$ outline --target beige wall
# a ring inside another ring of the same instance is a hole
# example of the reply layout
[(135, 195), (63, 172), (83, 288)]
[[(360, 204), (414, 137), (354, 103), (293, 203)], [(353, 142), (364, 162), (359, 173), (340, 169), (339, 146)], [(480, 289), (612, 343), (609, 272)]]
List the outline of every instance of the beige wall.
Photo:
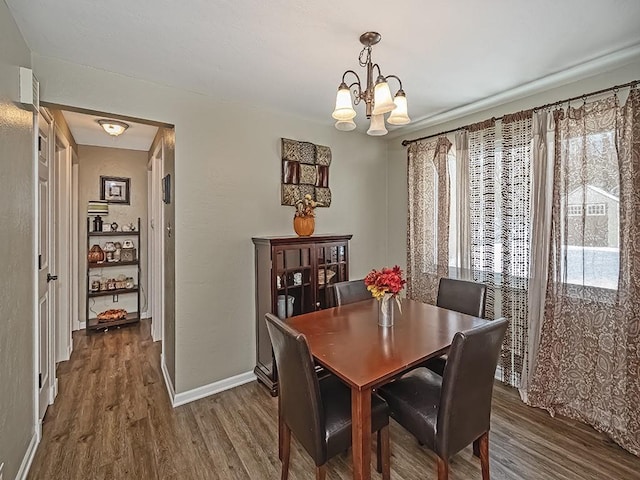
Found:
[(30, 52), (22, 38), (4, 1), (0, 1), (0, 223), (0, 246), (3, 273), (0, 277), (0, 463), (4, 462), (4, 479), (15, 478), (35, 431), (34, 377), (34, 273), (35, 259), (34, 236), (34, 218), (35, 204), (32, 113), (24, 110), (17, 104), (18, 94), (18, 66), (30, 67)]
[(372, 266), (381, 266), (385, 259), (387, 219), (379, 205), (386, 205), (386, 153), (383, 141), (353, 132), (337, 132), (331, 121), (316, 123), (292, 116), (217, 101), (211, 98), (49, 58), (34, 55), (35, 70), (42, 82), (42, 98), (50, 102), (151, 119), (175, 125), (175, 172), (174, 179), (175, 221), (173, 228), (175, 239), (175, 388), (179, 393), (251, 370), (255, 366), (254, 312), (254, 264), (251, 236), (292, 234), (293, 208), (280, 205), (280, 137), (286, 137), (331, 146), (333, 153), (329, 182), (334, 196), (332, 207), (318, 211), (317, 233), (353, 233), (351, 271), (353, 277), (364, 276)]
[[(482, 111), (411, 133), (399, 138), (395, 138), (387, 140), (389, 165), (388, 184), (388, 206), (387, 217), (389, 221), (388, 236), (388, 263), (406, 266), (406, 231), (407, 205), (406, 148), (401, 145), (402, 139), (412, 139), (452, 129), (490, 118), (531, 108), (556, 101), (632, 81), (640, 78), (640, 59), (620, 68), (576, 82), (572, 83), (496, 107)], [(450, 138), (454, 144), (454, 137), (450, 134)]]
[[(144, 292), (141, 296), (141, 312), (144, 312), (149, 289), (147, 278), (147, 202), (147, 163), (148, 157), (147, 152), (94, 146), (78, 145), (79, 179), (78, 183), (79, 191), (79, 244), (80, 248), (79, 257), (79, 320), (85, 321), (86, 313), (85, 309), (86, 301), (85, 273), (87, 256), (86, 229), (87, 208), (88, 200), (100, 200), (100, 176), (109, 176), (130, 178), (130, 205), (109, 204), (109, 215), (103, 218), (103, 222), (117, 222), (120, 227), (131, 222), (136, 223), (139, 216), (142, 227), (140, 245), (136, 245), (138, 255), (141, 261), (141, 282)], [(110, 297), (97, 297), (90, 302), (91, 308), (96, 314), (108, 308), (123, 308), (130, 312), (137, 310), (135, 295), (121, 295), (116, 305), (111, 304)], [(128, 276), (135, 270), (130, 267), (111, 267), (107, 269), (92, 269), (91, 274), (108, 277), (124, 274)], [(122, 239), (106, 238), (91, 238), (91, 245), (97, 243), (104, 247), (104, 242), (126, 239), (126, 234)], [(136, 237), (129, 237), (137, 243)]]

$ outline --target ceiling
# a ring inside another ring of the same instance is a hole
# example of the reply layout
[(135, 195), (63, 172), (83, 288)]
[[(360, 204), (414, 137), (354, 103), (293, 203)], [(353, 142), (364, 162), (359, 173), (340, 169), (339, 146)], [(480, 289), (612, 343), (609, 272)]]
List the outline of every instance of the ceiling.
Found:
[(124, 133), (117, 137), (107, 134), (97, 122), (98, 119), (110, 118), (103, 116), (95, 116), (86, 114), (67, 111), (61, 111), (77, 144), (145, 151), (149, 151), (153, 140), (158, 129), (156, 126), (138, 123), (126, 120), (129, 127)]
[[(371, 29), (382, 33), (382, 42), (373, 48), (373, 61), (379, 63), (383, 74), (400, 76), (409, 101), (409, 115), (416, 121), (463, 106), (631, 46), (640, 45), (640, 0), (488, 0), (407, 0), (395, 3), (379, 0), (301, 2), (294, 0), (183, 0), (179, 2), (149, 0), (96, 2), (83, 0), (65, 0), (63, 9), (59, 0), (6, 0), (29, 47), (37, 53), (219, 98), (294, 114), (332, 125), (331, 114), (340, 77), (347, 68), (364, 73), (358, 65), (359, 35)], [(355, 121), (362, 123), (364, 112), (361, 104)]]

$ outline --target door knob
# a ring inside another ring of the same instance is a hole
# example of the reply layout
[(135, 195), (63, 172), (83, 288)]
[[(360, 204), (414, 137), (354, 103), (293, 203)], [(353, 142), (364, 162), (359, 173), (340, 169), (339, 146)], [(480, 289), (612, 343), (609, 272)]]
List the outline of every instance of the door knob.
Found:
[(49, 272), (47, 275), (47, 282), (50, 283), (48, 282), (54, 281), (58, 279), (58, 276), (56, 275), (51, 275)]

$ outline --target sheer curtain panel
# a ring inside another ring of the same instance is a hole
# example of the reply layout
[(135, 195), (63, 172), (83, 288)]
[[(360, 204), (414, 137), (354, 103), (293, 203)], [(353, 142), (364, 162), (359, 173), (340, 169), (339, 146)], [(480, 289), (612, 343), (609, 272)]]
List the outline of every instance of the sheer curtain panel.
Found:
[(547, 286), (549, 255), (549, 241), (551, 229), (551, 220), (553, 181), (554, 137), (555, 123), (553, 115), (547, 111), (538, 111), (533, 114), (532, 166), (531, 211), (529, 225), (531, 236), (528, 300), (528, 334), (519, 389), (524, 402), (528, 402), (528, 390), (530, 374), (535, 368), (535, 364), (537, 357), (541, 326), (544, 314), (545, 296)]

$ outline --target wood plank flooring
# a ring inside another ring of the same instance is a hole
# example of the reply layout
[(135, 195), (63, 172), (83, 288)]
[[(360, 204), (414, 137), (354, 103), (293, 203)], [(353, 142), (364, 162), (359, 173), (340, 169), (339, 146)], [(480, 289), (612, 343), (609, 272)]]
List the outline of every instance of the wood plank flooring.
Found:
[[(29, 480), (120, 479), (209, 479), (214, 480), (279, 479), (280, 466), (277, 451), (277, 401), (268, 395), (267, 390), (255, 382), (173, 409), (170, 404), (159, 367), (160, 345), (151, 341), (149, 321), (137, 325), (88, 336), (83, 332), (75, 332), (73, 358), (58, 367), (59, 396), (45, 417), (42, 440), (29, 473)], [(521, 403), (515, 390), (497, 384), (495, 391), (490, 442), (490, 459), (492, 480), (623, 480), (640, 479), (640, 459), (628, 453), (588, 426), (568, 420), (555, 418)], [(428, 480), (436, 478), (435, 456), (421, 446), (396, 423), (391, 421), (392, 480)], [(481, 479), (480, 464), (468, 447), (453, 458), (451, 464), (451, 480)], [(314, 479), (314, 464), (295, 439), (292, 443), (290, 480)], [(328, 479), (351, 480), (351, 456), (345, 452), (328, 463)], [(373, 468), (373, 479), (380, 478)]]

